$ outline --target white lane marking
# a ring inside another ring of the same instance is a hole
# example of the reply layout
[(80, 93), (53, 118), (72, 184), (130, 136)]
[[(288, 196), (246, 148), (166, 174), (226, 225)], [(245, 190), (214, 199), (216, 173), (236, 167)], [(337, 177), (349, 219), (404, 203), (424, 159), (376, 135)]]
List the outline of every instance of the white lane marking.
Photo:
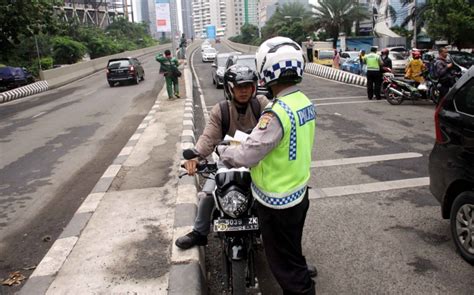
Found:
[(405, 159), (422, 157), (423, 155), (419, 153), (398, 153), (396, 154), (391, 154), (372, 156), (345, 158), (330, 160), (326, 160), (312, 161), (310, 167), (313, 168), (326, 167), (331, 166), (344, 165), (364, 163), (373, 162), (393, 160)]
[(351, 104), (368, 103), (379, 103), (383, 101), (381, 100), (369, 100), (365, 101), (359, 101), (343, 102), (325, 103), (320, 103), (314, 105), (316, 106), (335, 105), (347, 104)]
[(30, 277), (44, 276), (53, 275), (58, 272), (61, 267), (77, 241), (79, 237), (73, 236), (72, 237), (64, 238), (56, 240), (51, 248), (46, 255), (41, 261), (33, 273)]
[(345, 97), (332, 97), (318, 98), (314, 98), (309, 100), (314, 101), (331, 100), (339, 100), (346, 99), (363, 98), (367, 98), (367, 96), (347, 96)]
[(40, 113), (32, 117), (32, 118), (36, 118), (41, 116), (47, 113), (45, 112), (40, 112)]
[(339, 113), (335, 112), (334, 115), (341, 116), (343, 116)]
[(115, 177), (118, 173), (121, 168), (121, 165), (110, 165), (107, 170), (106, 170), (102, 176), (102, 178), (109, 177)]
[(391, 190), (410, 188), (425, 186), (429, 185), (429, 177), (423, 177), (419, 178), (416, 178), (400, 180), (380, 182), (371, 183), (345, 186), (331, 187), (319, 189), (315, 189), (309, 190), (309, 198), (312, 199), (332, 197), (343, 196), (355, 194), (371, 193), (376, 192)]

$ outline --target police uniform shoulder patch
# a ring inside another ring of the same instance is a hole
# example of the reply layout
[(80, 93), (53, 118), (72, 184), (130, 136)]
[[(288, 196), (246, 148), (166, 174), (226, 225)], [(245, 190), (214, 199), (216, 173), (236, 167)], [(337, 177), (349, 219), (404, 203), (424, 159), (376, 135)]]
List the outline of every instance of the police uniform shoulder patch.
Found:
[(273, 119), (274, 115), (274, 114), (270, 112), (266, 112), (261, 116), (259, 121), (258, 124), (258, 129), (263, 130), (267, 129), (269, 122)]

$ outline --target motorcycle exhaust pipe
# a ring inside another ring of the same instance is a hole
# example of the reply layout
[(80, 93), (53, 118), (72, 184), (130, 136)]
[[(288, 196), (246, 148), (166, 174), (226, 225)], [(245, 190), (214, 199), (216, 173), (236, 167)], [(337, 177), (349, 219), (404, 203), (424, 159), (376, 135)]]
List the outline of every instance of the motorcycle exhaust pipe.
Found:
[(402, 92), (394, 88), (390, 87), (389, 86), (389, 91), (391, 91), (397, 94), (398, 95), (402, 96), (403, 98), (404, 94)]

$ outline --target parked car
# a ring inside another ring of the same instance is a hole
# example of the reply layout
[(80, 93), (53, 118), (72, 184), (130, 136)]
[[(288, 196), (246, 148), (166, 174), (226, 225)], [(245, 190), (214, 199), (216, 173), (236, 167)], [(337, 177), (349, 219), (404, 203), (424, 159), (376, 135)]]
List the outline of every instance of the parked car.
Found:
[(209, 48), (204, 48), (204, 50), (202, 52), (202, 60), (203, 62), (207, 62), (214, 61), (216, 57), (217, 53), (216, 49), (211, 47), (207, 47)]
[(451, 59), (454, 63), (455, 64), (460, 67), (462, 72), (464, 73), (468, 71), (470, 67), (474, 64), (474, 55), (471, 53), (460, 51), (448, 51), (449, 55)]
[(17, 87), (26, 85), (34, 82), (35, 80), (31, 73), (25, 68), (8, 66), (0, 67), (0, 89), (8, 90), (13, 89)]
[[(256, 72), (257, 72), (256, 65), (256, 60), (255, 55), (235, 55), (235, 54), (230, 56), (227, 60), (225, 69), (226, 69), (235, 64), (239, 64), (242, 65), (247, 66)], [(263, 81), (259, 81), (258, 84), (257, 90), (257, 94), (268, 95), (268, 93), (267, 89), (264, 85)]]
[(474, 265), (474, 66), (460, 78), (452, 89), (440, 103), (435, 112), (435, 128), (436, 140), (429, 158), (430, 191), (441, 204), (441, 214), (443, 218), (450, 219), (450, 228), (453, 241), (460, 255), (470, 264)]
[(340, 65), (341, 65), (345, 62), (355, 58), (358, 58), (360, 53), (358, 52), (360, 51), (342, 51), (340, 55)]
[(140, 80), (144, 80), (145, 76), (144, 70), (139, 60), (135, 58), (127, 57), (119, 58), (111, 59), (108, 61), (106, 74), (108, 83), (112, 88), (117, 82), (121, 83), (126, 82), (131, 82), (135, 84), (139, 84)]
[(218, 88), (223, 85), (223, 80), (224, 74), (226, 67), (226, 63), (228, 58), (233, 55), (239, 55), (242, 53), (238, 52), (232, 52), (228, 53), (221, 53), (217, 54), (215, 61), (212, 65), (212, 76), (213, 84)]
[(389, 51), (389, 57), (392, 61), (392, 73), (395, 75), (404, 76), (405, 74), (405, 69), (408, 63), (407, 59), (401, 53), (392, 51)]
[(352, 58), (344, 62), (341, 66), (341, 70), (356, 74), (360, 75), (362, 73), (362, 69), (360, 63), (359, 57), (355, 57), (357, 58)]

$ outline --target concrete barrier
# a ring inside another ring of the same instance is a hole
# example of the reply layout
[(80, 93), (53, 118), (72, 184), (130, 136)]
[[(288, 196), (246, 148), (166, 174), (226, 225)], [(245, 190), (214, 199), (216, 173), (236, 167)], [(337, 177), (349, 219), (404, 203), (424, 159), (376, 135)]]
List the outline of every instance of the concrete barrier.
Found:
[(40, 81), (8, 91), (1, 93), (0, 94), (0, 103), (2, 103), (14, 100), (19, 98), (46, 91), (49, 89), (48, 82), (46, 81)]
[(56, 88), (72, 82), (106, 68), (107, 62), (110, 58), (127, 57), (138, 57), (171, 48), (171, 44), (166, 44), (140, 49), (133, 51), (128, 51), (87, 61), (61, 67), (40, 72), (40, 79), (48, 82), (50, 89)]
[[(305, 72), (324, 78), (350, 84), (361, 86), (367, 86), (367, 81), (366, 77), (365, 77), (348, 72), (322, 65), (314, 63), (306, 63)], [(255, 53), (259, 47), (249, 45), (232, 42), (228, 40), (223, 40), (224, 44), (234, 50), (239, 51), (245, 53)]]

